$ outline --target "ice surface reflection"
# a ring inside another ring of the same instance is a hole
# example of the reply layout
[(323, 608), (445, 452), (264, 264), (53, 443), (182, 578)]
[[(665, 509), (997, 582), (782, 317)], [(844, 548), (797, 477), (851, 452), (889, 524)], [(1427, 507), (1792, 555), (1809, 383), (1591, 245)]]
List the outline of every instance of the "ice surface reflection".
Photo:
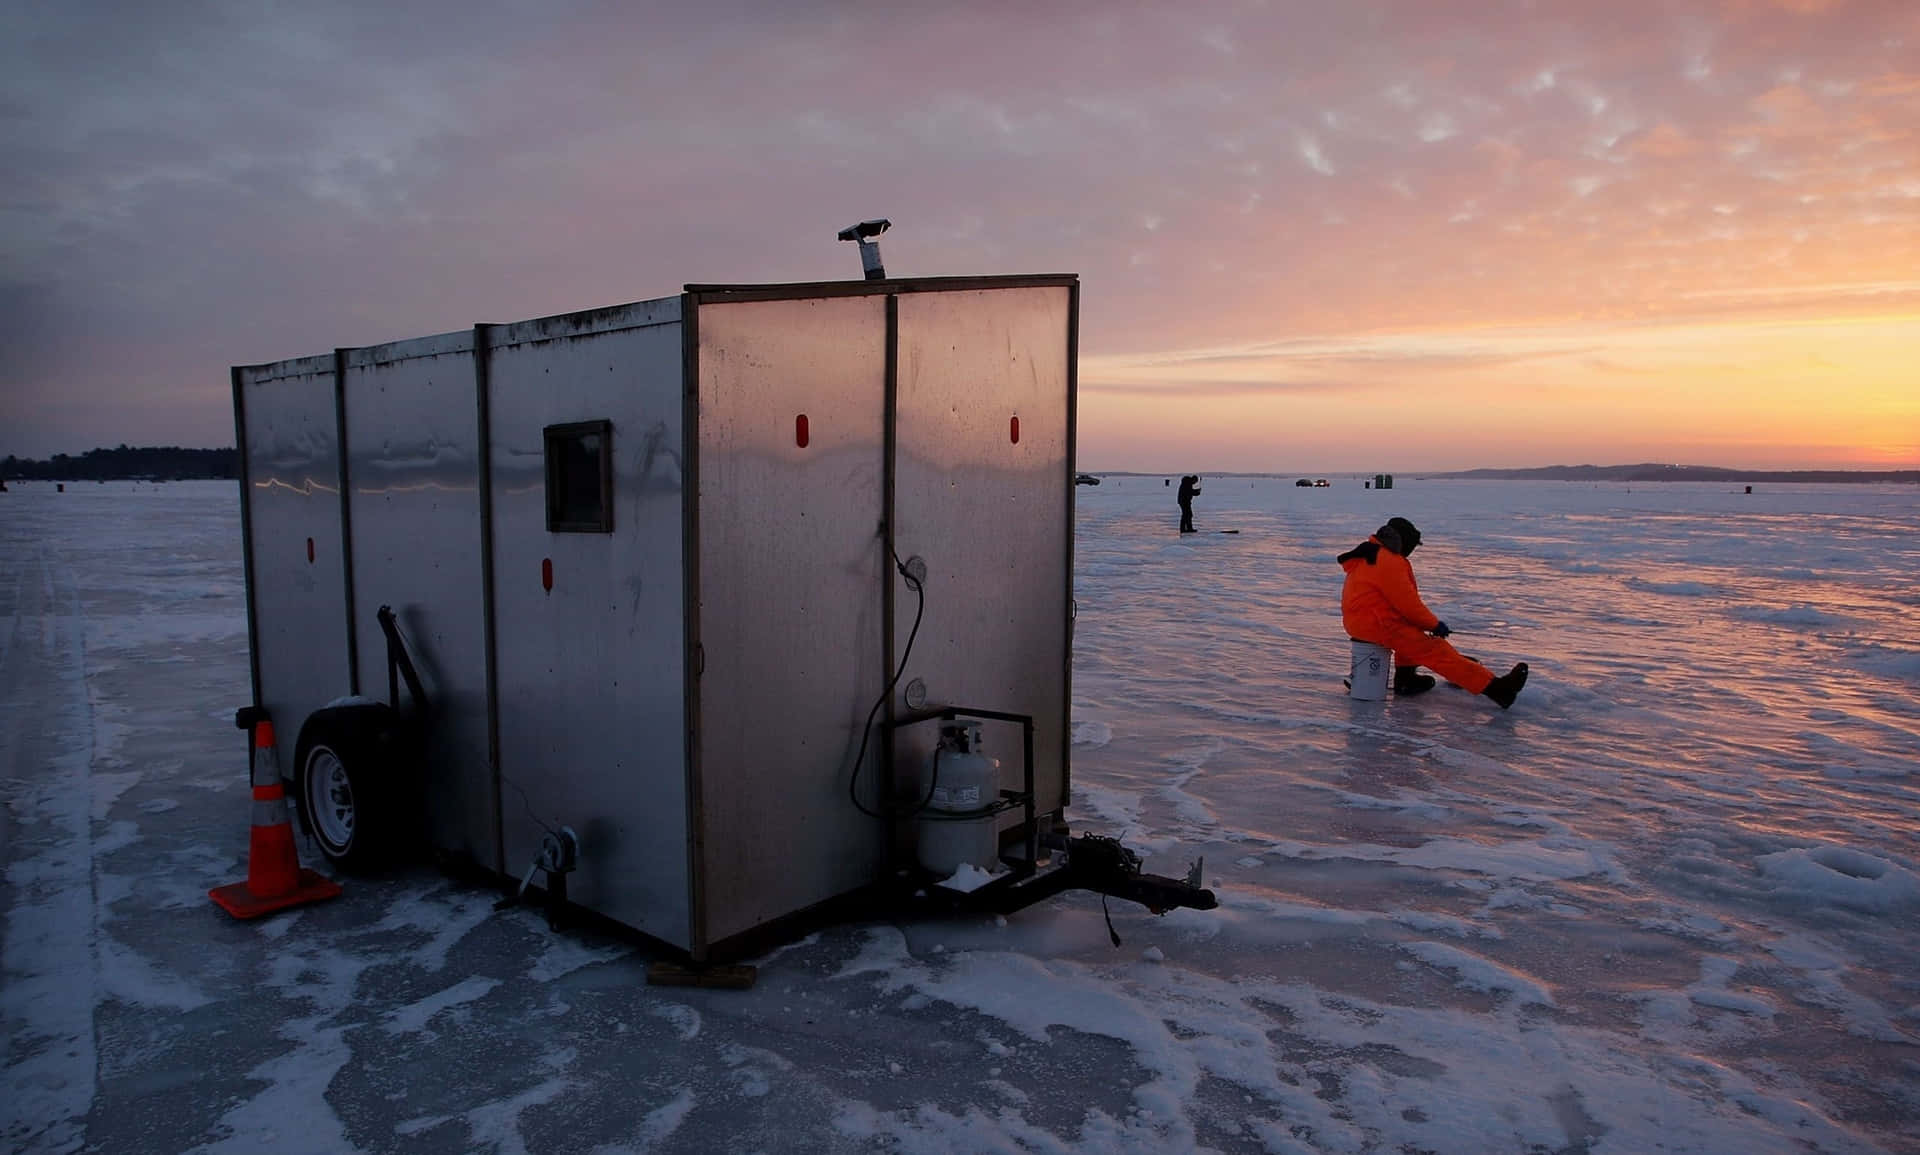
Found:
[[(764, 955), (753, 991), (666, 990), (645, 985), (648, 949), (584, 929), (556, 937), (534, 910), (493, 910), (494, 892), (421, 870), (354, 882), (340, 900), (256, 925), (227, 921), (204, 896), (241, 870), (248, 843), (245, 755), (230, 719), (248, 684), (235, 486), (20, 487), (0, 501), (0, 757), (7, 769), (4, 1009), (14, 1030), (0, 1135), (21, 1151), (1038, 1151), (1061, 1152), (1920, 1152), (1920, 707), (1920, 519), (1914, 490), (1872, 487), (1573, 486), (1424, 482), (1404, 474), (1393, 492), (1212, 477), (1195, 511), (1200, 533), (1180, 537), (1172, 490), (1156, 478), (1117, 477), (1077, 491), (1073, 821), (1080, 830), (1121, 834), (1167, 874), (1203, 854), (1222, 908), (1166, 915), (1114, 902), (1115, 949), (1097, 896), (1070, 893), (1006, 917), (838, 925)], [(1394, 513), (1421, 525), (1420, 584), (1469, 654), (1535, 671), (1512, 711), (1450, 689), (1371, 705), (1346, 698), (1335, 556)]]
[[(1470, 990), (1513, 991), (1564, 1016), (1791, 1075), (1793, 1085), (1855, 1104), (1910, 1078), (1920, 1030), (1920, 982), (1912, 969), (1920, 880), (1920, 623), (1911, 584), (1920, 556), (1920, 512), (1909, 487), (1767, 487), (1752, 496), (1710, 485), (1639, 486), (1406, 481), (1394, 491), (1298, 489), (1287, 479), (1209, 479), (1198, 527), (1241, 531), (1175, 536), (1173, 504), (1159, 478), (1113, 477), (1079, 496), (1075, 725), (1103, 740), (1076, 748), (1074, 774), (1086, 812), (1172, 854), (1205, 853), (1232, 922), (1193, 963), (1224, 975), (1272, 967), (1273, 923), (1297, 921), (1400, 951)], [(1510, 713), (1452, 687), (1376, 704), (1346, 699), (1336, 555), (1394, 514), (1417, 522), (1425, 540), (1414, 560), (1425, 600), (1456, 629), (1455, 646), (1497, 669), (1528, 660), (1533, 677)], [(1313, 979), (1385, 1003), (1422, 1000), (1431, 980), (1408, 987), (1407, 962), (1380, 959)], [(1488, 971), (1475, 974), (1435, 945), (1466, 946)], [(1913, 1125), (1913, 1098), (1894, 1111)]]

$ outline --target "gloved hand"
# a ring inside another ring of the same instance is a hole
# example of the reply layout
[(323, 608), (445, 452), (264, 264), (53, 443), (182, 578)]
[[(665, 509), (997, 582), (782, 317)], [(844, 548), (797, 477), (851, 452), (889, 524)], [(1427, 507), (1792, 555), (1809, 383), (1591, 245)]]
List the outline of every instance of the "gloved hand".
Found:
[(1429, 631), (1432, 637), (1445, 639), (1452, 632), (1444, 621), (1439, 621), (1433, 629)]

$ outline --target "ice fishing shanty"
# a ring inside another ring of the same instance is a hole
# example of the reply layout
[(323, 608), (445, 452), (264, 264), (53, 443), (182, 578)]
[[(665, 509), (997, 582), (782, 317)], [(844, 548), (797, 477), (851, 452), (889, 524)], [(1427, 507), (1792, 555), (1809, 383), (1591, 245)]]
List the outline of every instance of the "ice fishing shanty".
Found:
[[(1141, 874), (1139, 859), (1111, 839), (1067, 836), (1078, 279), (1072, 275), (879, 279), (780, 285), (690, 285), (673, 297), (233, 369), (254, 698), (240, 722), (268, 715), (297, 745), (282, 761), (302, 823), (329, 860), (348, 869), (419, 851), (520, 881), (701, 958), (721, 957), (839, 902), (884, 892), (931, 894), (956, 905), (1007, 911), (1078, 886), (1164, 908), (1214, 905), (1197, 883)], [(957, 859), (997, 876), (970, 893), (927, 885)]]

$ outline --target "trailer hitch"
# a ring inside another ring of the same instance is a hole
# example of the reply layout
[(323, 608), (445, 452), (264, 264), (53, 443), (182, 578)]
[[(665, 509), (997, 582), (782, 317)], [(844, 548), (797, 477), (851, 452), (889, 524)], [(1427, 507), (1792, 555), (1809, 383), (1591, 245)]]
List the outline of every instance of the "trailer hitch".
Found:
[(1116, 948), (1122, 944), (1105, 902), (1108, 896), (1134, 901), (1159, 916), (1179, 906), (1203, 911), (1217, 908), (1218, 902), (1212, 891), (1201, 886), (1204, 859), (1196, 860), (1183, 880), (1143, 872), (1141, 858), (1116, 839), (1097, 835), (1083, 835), (1064, 840), (1065, 864), (1059, 871), (1061, 889), (1084, 889), (1100, 893), (1110, 939)]
[(1143, 872), (1141, 858), (1114, 838), (1096, 835), (1082, 835), (1065, 840), (1066, 865), (1061, 868), (1069, 877), (1065, 887), (1085, 889), (1139, 903), (1158, 915), (1180, 906), (1204, 911), (1214, 909), (1219, 905), (1213, 892), (1200, 886), (1204, 859), (1195, 862), (1183, 880)]

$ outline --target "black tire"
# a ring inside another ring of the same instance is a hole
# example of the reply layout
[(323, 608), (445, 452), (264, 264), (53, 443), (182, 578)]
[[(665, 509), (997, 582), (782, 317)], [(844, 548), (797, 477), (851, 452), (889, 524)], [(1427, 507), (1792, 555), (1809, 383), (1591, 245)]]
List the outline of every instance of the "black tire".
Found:
[(411, 779), (417, 760), (407, 756), (412, 744), (402, 718), (388, 705), (370, 702), (324, 708), (311, 715), (302, 728), (296, 751), (294, 788), (302, 823), (328, 860), (344, 870), (364, 872), (388, 865), (401, 856), (420, 827)]

